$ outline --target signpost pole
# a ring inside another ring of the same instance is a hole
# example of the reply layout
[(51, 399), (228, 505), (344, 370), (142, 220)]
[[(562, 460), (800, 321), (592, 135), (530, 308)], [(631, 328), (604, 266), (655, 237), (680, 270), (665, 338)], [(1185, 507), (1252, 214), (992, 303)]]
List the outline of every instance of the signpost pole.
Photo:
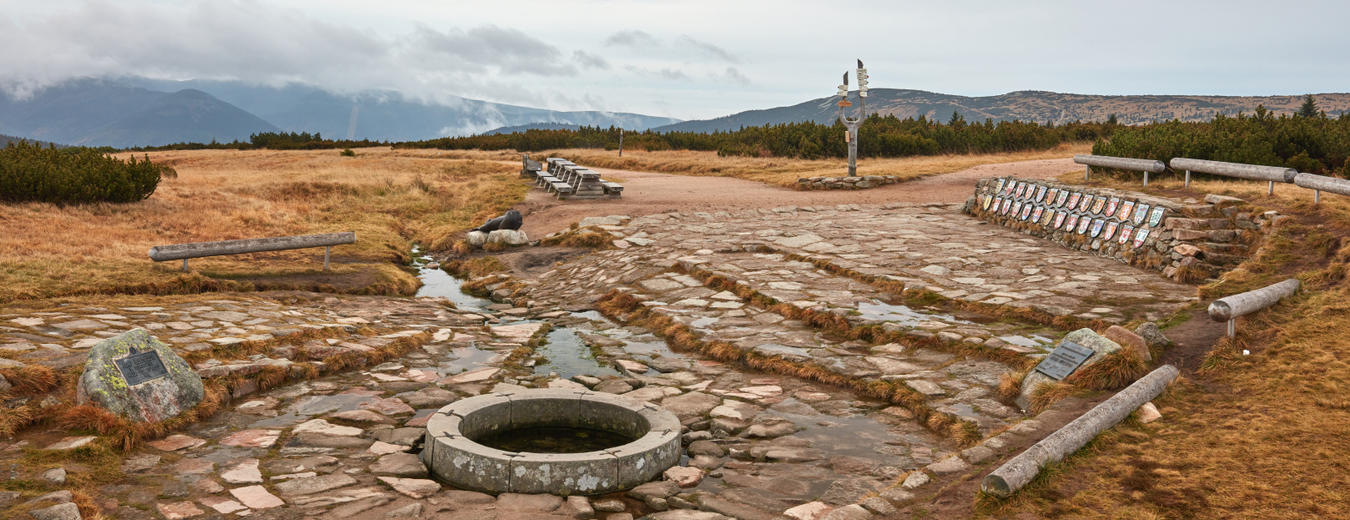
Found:
[(624, 129), (620, 128), (619, 136), (618, 151), (618, 156), (622, 158), (623, 146), (623, 139)]
[(856, 163), (858, 134), (859, 128), (866, 117), (865, 102), (868, 91), (868, 74), (861, 60), (857, 60), (857, 69), (856, 73), (859, 85), (859, 116), (850, 118), (845, 113), (845, 107), (853, 105), (847, 100), (848, 82), (848, 75), (846, 71), (843, 76), (843, 82), (839, 87), (838, 94), (841, 98), (838, 104), (838, 119), (846, 128), (846, 138), (848, 149), (848, 174), (851, 178), (857, 175), (857, 167)]

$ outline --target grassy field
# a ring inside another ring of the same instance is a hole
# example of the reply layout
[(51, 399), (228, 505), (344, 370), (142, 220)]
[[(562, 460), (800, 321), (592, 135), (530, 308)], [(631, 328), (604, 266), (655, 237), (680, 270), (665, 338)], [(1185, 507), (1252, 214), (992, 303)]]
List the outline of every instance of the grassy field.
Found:
[[(623, 157), (618, 157), (615, 151), (588, 149), (565, 149), (532, 154), (536, 158), (558, 156), (586, 166), (602, 168), (669, 173), (685, 175), (734, 177), (786, 187), (795, 186), (798, 178), (817, 176), (838, 176), (848, 168), (845, 159), (807, 160), (784, 158), (720, 157), (714, 152), (682, 151), (625, 151)], [(894, 175), (909, 179), (950, 172), (985, 164), (1042, 159), (1062, 159), (1076, 153), (1089, 153), (1091, 143), (1064, 144), (1052, 150), (975, 155), (948, 155), (899, 158), (866, 158), (859, 161), (858, 175)], [(476, 152), (494, 157), (500, 157), (500, 153)], [(511, 158), (518, 160), (519, 154), (513, 154)]]
[[(215, 290), (283, 288), (409, 295), (416, 287), (416, 277), (403, 268), (413, 241), (434, 248), (448, 248), (451, 235), (499, 213), (520, 201), (529, 187), (516, 181), (517, 168), (497, 160), (457, 157), (430, 150), (357, 149), (357, 157), (340, 157), (337, 150), (305, 151), (185, 151), (149, 153), (150, 159), (176, 167), (179, 177), (162, 181), (154, 195), (140, 203), (69, 206), (35, 203), (0, 205), (0, 225), (7, 231), (0, 236), (0, 302), (81, 294), (188, 293)], [(192, 274), (180, 273), (181, 262), (151, 263), (146, 254), (153, 245), (355, 230), (358, 243), (333, 248), (333, 273), (322, 273), (322, 248), (197, 259), (191, 261)]]
[[(1202, 181), (1183, 191), (1180, 181), (1151, 182), (1148, 191), (1183, 197), (1215, 193), (1244, 197), (1259, 211), (1276, 210), (1292, 219), (1274, 231), (1254, 257), (1200, 292), (1205, 301), (1297, 276), (1305, 284), (1302, 293), (1268, 310), (1239, 320), (1237, 340), (1220, 339), (1200, 370), (1157, 401), (1164, 419), (1145, 425), (1130, 421), (1104, 434), (1079, 453), (1048, 470), (1040, 480), (1006, 503), (982, 502), (976, 508), (991, 518), (1350, 518), (1350, 343), (1350, 289), (1345, 280), (1350, 260), (1350, 198), (1324, 193), (1321, 206), (1312, 206), (1312, 192), (1290, 185), (1277, 186), (1275, 197), (1265, 197), (1265, 183)], [(1139, 183), (1094, 177), (1094, 184), (1139, 190)], [(1063, 181), (1082, 182), (1072, 173)]]

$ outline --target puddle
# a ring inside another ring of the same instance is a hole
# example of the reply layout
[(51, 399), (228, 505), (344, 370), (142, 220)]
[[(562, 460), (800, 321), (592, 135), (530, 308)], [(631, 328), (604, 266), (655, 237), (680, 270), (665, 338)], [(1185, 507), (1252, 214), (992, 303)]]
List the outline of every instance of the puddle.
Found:
[(437, 367), (437, 373), (441, 376), (455, 375), (464, 372), (499, 362), (505, 358), (506, 354), (493, 351), (480, 349), (475, 345), (450, 349), (450, 355), (455, 358), (440, 363)]
[(1009, 335), (997, 337), (1001, 340), (1014, 345), (1031, 348), (1045, 348), (1054, 343), (1054, 340), (1038, 335), (1034, 335), (1030, 338), (1017, 335)]
[(885, 303), (878, 300), (872, 300), (868, 302), (859, 302), (858, 311), (863, 319), (871, 321), (880, 321), (893, 322), (906, 327), (914, 327), (925, 321), (938, 321), (951, 324), (973, 324), (973, 322), (959, 319), (951, 315), (931, 313), (918, 311), (904, 305), (894, 305)]
[(413, 259), (413, 266), (418, 269), (418, 276), (422, 283), (415, 296), (420, 297), (439, 297), (447, 299), (454, 304), (456, 308), (476, 312), (486, 312), (488, 306), (495, 302), (467, 294), (462, 291), (462, 286), (465, 280), (454, 277), (440, 268), (430, 269), (424, 267), (433, 260), (430, 256), (420, 255), (421, 249), (415, 243), (411, 252)]
[(557, 373), (560, 378), (569, 379), (578, 375), (601, 376), (620, 375), (615, 369), (599, 364), (584, 341), (570, 329), (564, 327), (554, 329), (547, 334), (547, 344), (536, 348), (536, 353), (546, 359), (534, 367), (534, 374)]

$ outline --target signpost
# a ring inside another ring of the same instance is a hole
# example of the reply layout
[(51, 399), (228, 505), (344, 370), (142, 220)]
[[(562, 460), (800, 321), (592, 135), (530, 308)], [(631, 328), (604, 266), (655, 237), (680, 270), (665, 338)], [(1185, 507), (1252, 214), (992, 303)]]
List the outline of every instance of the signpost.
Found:
[(865, 102), (868, 91), (868, 74), (862, 62), (858, 58), (856, 73), (859, 85), (858, 117), (848, 118), (845, 113), (845, 108), (853, 105), (847, 100), (848, 88), (848, 72), (843, 73), (843, 83), (839, 85), (837, 94), (841, 99), (837, 104), (839, 108), (838, 117), (840, 122), (846, 126), (846, 132), (845, 139), (848, 145), (849, 162), (848, 167), (848, 175), (852, 177), (857, 175), (856, 159), (857, 155), (858, 130), (861, 124), (866, 117)]

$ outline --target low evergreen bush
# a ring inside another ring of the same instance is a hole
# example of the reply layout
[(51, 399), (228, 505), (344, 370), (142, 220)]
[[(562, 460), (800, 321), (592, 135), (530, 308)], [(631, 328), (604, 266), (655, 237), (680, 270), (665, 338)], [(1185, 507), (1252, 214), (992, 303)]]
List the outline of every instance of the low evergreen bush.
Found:
[(9, 202), (35, 201), (62, 204), (76, 204), (100, 202), (126, 203), (143, 200), (153, 193), (162, 177), (176, 177), (176, 172), (171, 167), (133, 158), (125, 161), (109, 156), (99, 150), (88, 148), (56, 148), (20, 141), (8, 145), (0, 151), (0, 201)]

